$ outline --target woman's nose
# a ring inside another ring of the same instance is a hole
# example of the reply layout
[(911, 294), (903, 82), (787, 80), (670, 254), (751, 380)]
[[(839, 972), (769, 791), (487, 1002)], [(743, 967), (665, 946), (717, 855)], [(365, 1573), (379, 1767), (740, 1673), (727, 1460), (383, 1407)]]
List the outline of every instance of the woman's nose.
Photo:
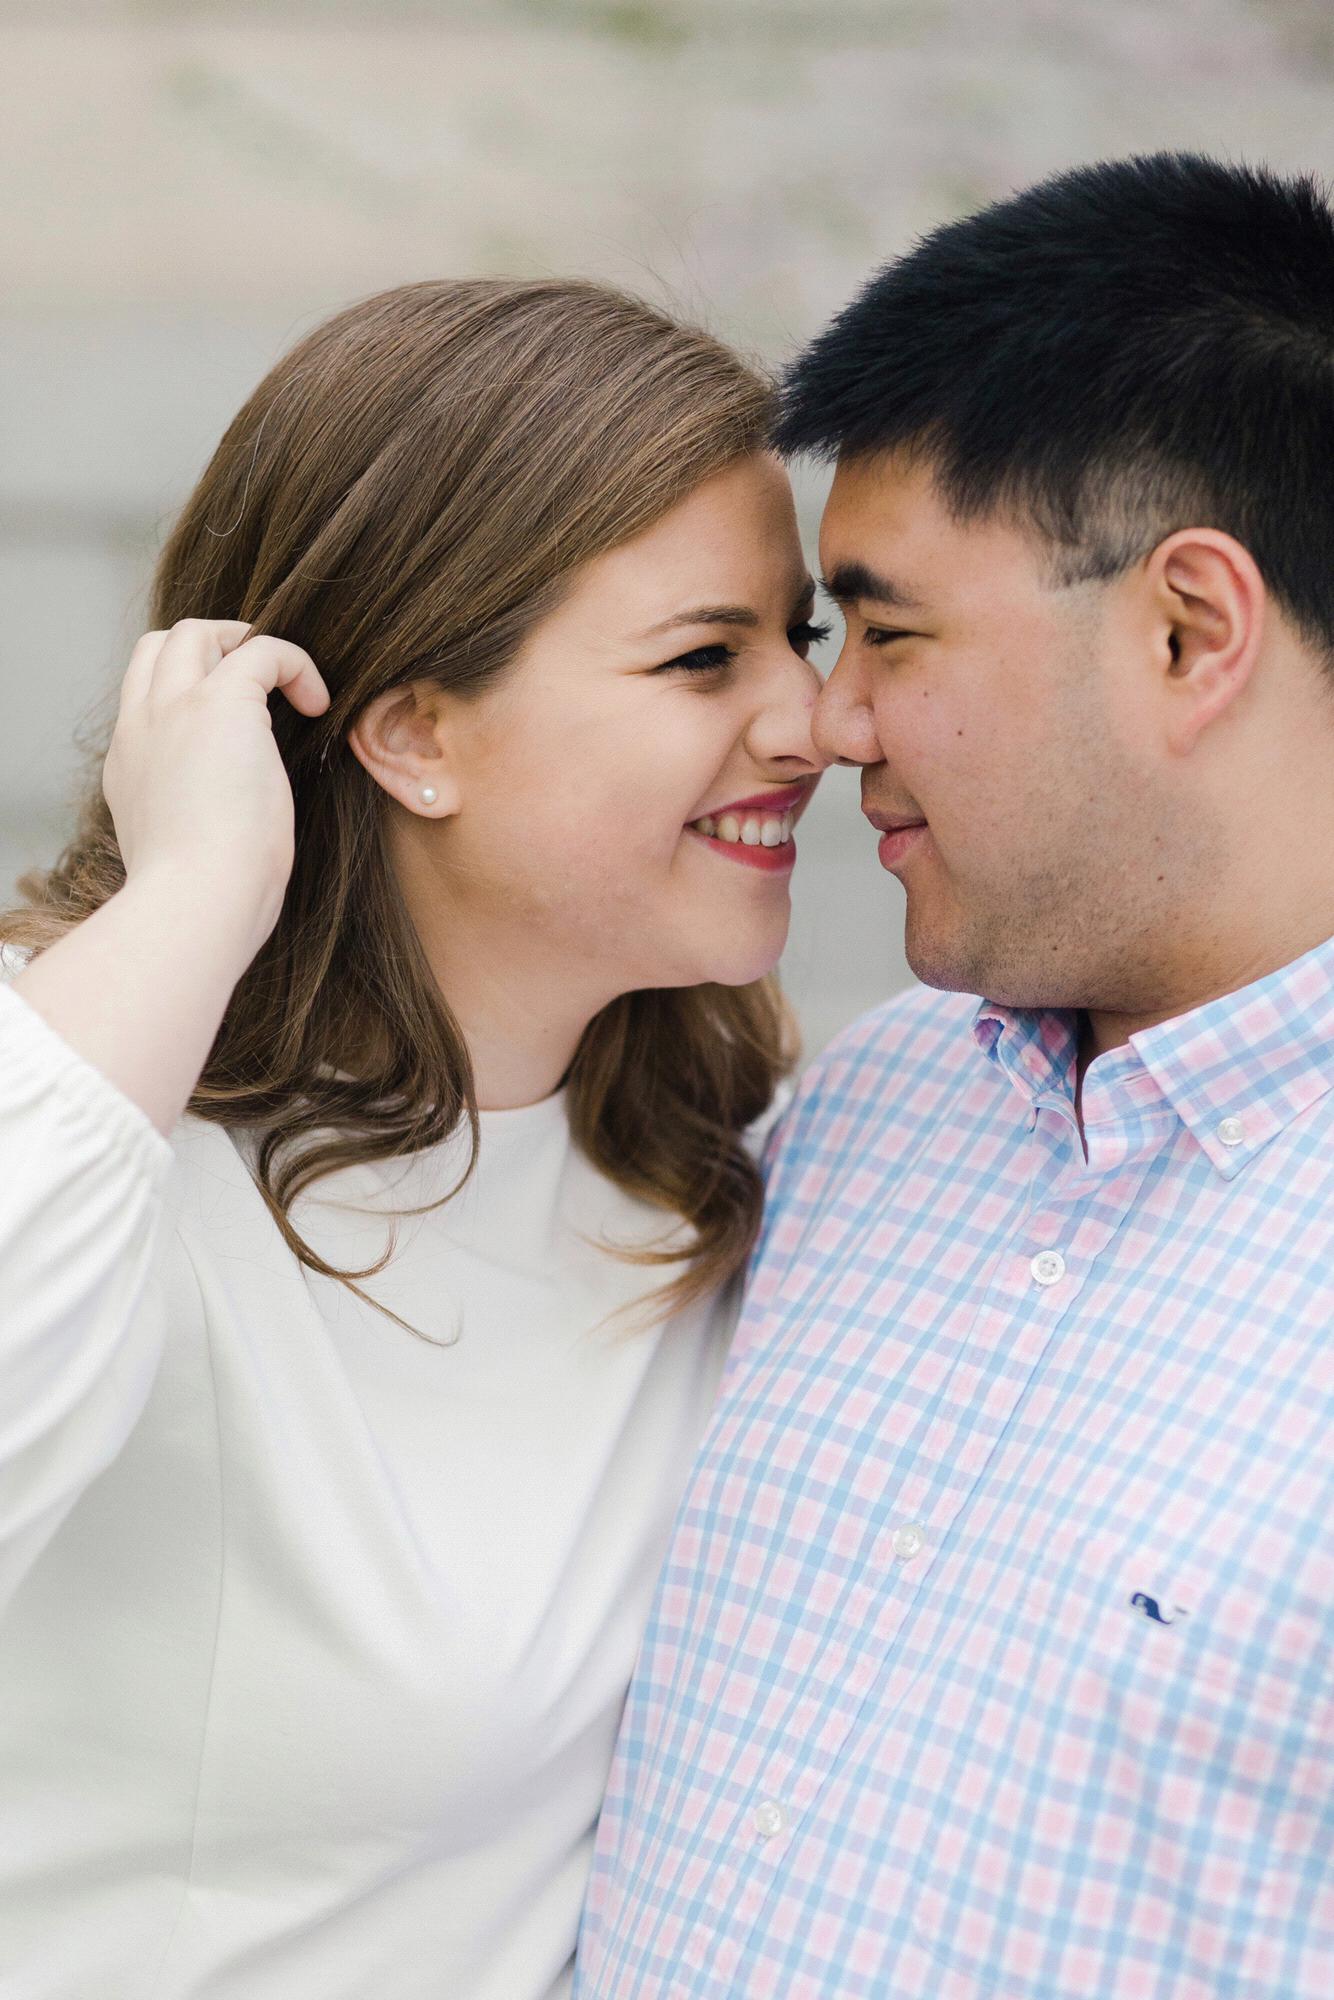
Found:
[(864, 766), (882, 761), (884, 753), (878, 741), (873, 714), (864, 692), (856, 683), (856, 676), (845, 667), (841, 657), (820, 689), (812, 718), (812, 737), (822, 762)]
[(747, 748), (756, 762), (772, 764), (798, 762), (807, 770), (822, 770), (828, 761), (814, 742), (811, 722), (822, 682), (813, 664), (792, 652), (780, 668), (776, 665), (765, 689), (766, 698), (756, 710), (746, 733)]

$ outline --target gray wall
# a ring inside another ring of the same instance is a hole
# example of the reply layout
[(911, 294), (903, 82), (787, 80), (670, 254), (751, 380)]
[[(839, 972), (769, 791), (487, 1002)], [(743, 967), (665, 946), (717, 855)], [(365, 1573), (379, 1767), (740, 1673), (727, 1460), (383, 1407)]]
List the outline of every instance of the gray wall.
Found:
[[(1075, 160), (1171, 144), (1334, 171), (1334, 12), (1319, 0), (828, 0), (496, 0), (487, 7), (405, 0), (142, 0), (28, 7), (0, 2), (0, 893), (60, 840), (75, 772), (72, 732), (104, 708), (143, 616), (142, 591), (160, 533), (237, 405), (292, 336), (344, 301), (379, 286), (444, 271), (586, 272), (662, 297), (771, 361), (782, 358), (847, 296), (865, 272), (935, 222)], [(907, 977), (899, 950), (900, 892), (878, 869), (849, 774), (832, 773), (806, 823), (786, 973), (812, 1046)], [(820, 492), (803, 481), (801, 510), (812, 545)]]

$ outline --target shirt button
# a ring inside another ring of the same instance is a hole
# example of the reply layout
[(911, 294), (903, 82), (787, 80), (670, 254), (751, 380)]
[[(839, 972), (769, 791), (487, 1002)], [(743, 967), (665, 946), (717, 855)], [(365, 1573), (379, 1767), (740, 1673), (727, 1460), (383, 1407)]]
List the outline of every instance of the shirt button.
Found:
[(765, 1800), (754, 1808), (753, 1821), (756, 1830), (761, 1837), (770, 1838), (782, 1831), (785, 1824), (785, 1817), (782, 1807), (775, 1801)]
[(1245, 1139), (1245, 1129), (1241, 1119), (1230, 1115), (1221, 1121), (1217, 1129), (1217, 1137), (1221, 1144), (1228, 1148), (1234, 1148), (1243, 1144)]
[(894, 1555), (901, 1560), (907, 1560), (917, 1555), (924, 1545), (925, 1538), (923, 1529), (915, 1523), (901, 1525), (894, 1530), (891, 1539), (891, 1545)]
[(1030, 1265), (1031, 1276), (1039, 1286), (1048, 1287), (1057, 1283), (1066, 1274), (1066, 1264), (1062, 1255), (1056, 1251), (1043, 1251), (1032, 1258)]

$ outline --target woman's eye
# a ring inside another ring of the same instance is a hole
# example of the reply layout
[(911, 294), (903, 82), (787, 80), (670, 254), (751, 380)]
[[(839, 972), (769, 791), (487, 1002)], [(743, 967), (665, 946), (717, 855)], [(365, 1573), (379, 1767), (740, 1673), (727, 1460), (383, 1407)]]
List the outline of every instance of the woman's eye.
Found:
[(819, 624), (806, 620), (788, 629), (789, 644), (804, 658), (811, 647), (824, 641), (829, 637), (831, 628), (828, 624)]
[(651, 671), (658, 673), (663, 673), (680, 669), (690, 672), (716, 671), (731, 664), (736, 657), (735, 650), (722, 642), (690, 651), (664, 663)]

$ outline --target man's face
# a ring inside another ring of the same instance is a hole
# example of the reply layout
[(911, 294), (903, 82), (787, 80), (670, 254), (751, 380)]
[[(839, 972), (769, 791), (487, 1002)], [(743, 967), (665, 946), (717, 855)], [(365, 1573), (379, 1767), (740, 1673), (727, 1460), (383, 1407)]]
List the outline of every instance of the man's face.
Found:
[(1048, 558), (1036, 539), (999, 519), (960, 524), (942, 504), (927, 467), (886, 455), (839, 464), (823, 520), (820, 545), (823, 574), (846, 615), (846, 643), (816, 706), (815, 737), (823, 753), (863, 764), (862, 807), (881, 832), (880, 860), (906, 887), (906, 957), (919, 979), (1013, 1004), (1133, 1009), (1155, 991), (1170, 942), (1170, 906), (1186, 892), (1205, 856), (1160, 746), (1143, 602), (1133, 573), (1115, 583), (1054, 587)]

